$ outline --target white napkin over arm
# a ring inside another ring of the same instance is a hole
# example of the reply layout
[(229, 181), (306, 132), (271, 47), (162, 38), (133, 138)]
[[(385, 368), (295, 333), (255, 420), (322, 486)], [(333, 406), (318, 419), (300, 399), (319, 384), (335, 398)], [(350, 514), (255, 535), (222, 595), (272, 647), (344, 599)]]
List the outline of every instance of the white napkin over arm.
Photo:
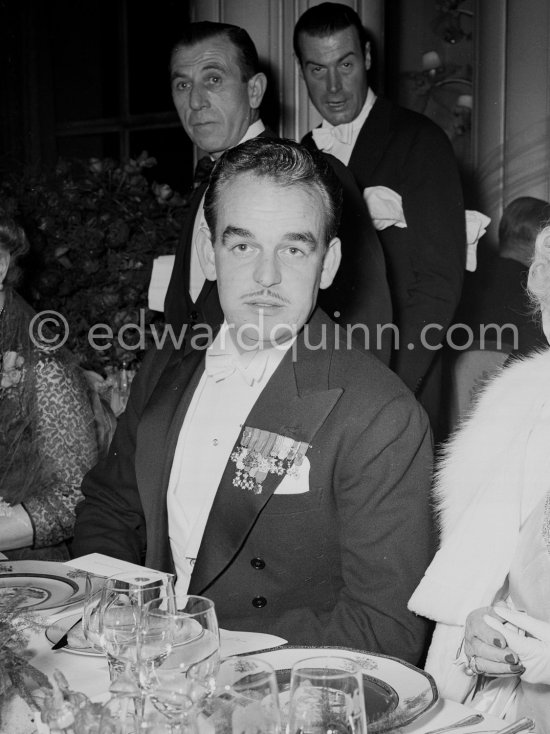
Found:
[(174, 265), (175, 255), (164, 255), (156, 257), (153, 261), (151, 278), (148, 291), (148, 305), (151, 310), (162, 312), (164, 311), (164, 303)]
[(403, 210), (402, 197), (396, 192), (389, 187), (381, 186), (372, 186), (364, 189), (363, 194), (364, 199), (372, 219), (375, 229), (379, 231), (391, 226), (396, 226), (400, 228), (406, 228), (407, 226)]
[(479, 240), (485, 233), (487, 228), (491, 221), (491, 218), (478, 211), (472, 210), (466, 210), (466, 234), (467, 242), (466, 265), (466, 270), (473, 272), (477, 269), (477, 245)]

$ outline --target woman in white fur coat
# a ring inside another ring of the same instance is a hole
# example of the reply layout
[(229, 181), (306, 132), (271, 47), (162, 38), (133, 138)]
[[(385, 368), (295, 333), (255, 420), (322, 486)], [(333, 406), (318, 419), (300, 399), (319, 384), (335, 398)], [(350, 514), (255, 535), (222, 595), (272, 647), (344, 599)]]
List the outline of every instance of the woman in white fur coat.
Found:
[[(537, 734), (550, 734), (550, 349), (510, 364), (485, 388), (473, 412), (446, 447), (436, 475), (435, 494), (441, 532), (441, 546), (409, 603), (410, 609), (437, 622), (426, 665), (444, 696), (507, 718), (529, 716), (537, 721)], [(550, 342), (550, 225), (538, 235), (528, 287), (541, 309), (545, 334)]]

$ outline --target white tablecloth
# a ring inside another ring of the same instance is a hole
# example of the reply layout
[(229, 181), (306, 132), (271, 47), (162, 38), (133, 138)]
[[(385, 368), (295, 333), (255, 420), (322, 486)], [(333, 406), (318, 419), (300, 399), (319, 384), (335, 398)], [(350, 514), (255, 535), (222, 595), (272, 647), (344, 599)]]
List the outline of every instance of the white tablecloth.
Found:
[[(59, 669), (65, 676), (74, 690), (82, 691), (91, 698), (96, 699), (106, 698), (109, 684), (107, 665), (104, 658), (73, 654), (62, 650), (52, 651), (44, 633), (37, 633), (31, 638), (30, 647), (33, 653), (32, 663), (50, 677), (55, 669)], [(407, 727), (401, 730), (404, 734), (421, 734), (454, 722), (472, 713), (471, 709), (449, 700), (439, 700), (433, 708)], [(459, 730), (463, 734), (473, 734), (477, 732), (496, 731), (507, 725), (497, 717), (485, 716), (485, 721), (476, 726)], [(238, 640), (231, 649), (225, 647), (229, 655), (237, 652)]]
[[(105, 658), (70, 653), (64, 650), (52, 651), (44, 632), (37, 632), (30, 638), (29, 649), (33, 656), (31, 661), (36, 667), (50, 677), (57, 668), (64, 674), (73, 690), (80, 691), (96, 701), (108, 698), (109, 676)], [(439, 700), (431, 710), (419, 717), (417, 721), (400, 730), (403, 734), (422, 734), (454, 722), (471, 714), (472, 710), (461, 704), (448, 700)], [(244, 633), (221, 631), (222, 656), (232, 655), (241, 652), (251, 652), (255, 649), (266, 649), (266, 640), (263, 635), (255, 636)], [(99, 553), (71, 561), (70, 565), (106, 575), (112, 574), (121, 570), (131, 570), (131, 564), (122, 564)], [(505, 727), (506, 723), (495, 717), (486, 715), (482, 724), (458, 730), (462, 734), (474, 734), (478, 732), (497, 731)], [(76, 614), (82, 609), (76, 605), (69, 610), (50, 614), (50, 622), (68, 614)], [(39, 732), (47, 732), (45, 727), (39, 726)]]

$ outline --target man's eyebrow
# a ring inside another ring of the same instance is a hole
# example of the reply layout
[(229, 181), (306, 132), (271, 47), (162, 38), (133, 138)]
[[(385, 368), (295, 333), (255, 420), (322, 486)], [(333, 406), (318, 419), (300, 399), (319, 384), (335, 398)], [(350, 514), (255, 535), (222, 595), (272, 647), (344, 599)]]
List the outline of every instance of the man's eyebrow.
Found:
[[(352, 50), (337, 59), (335, 63), (340, 63), (347, 59), (350, 56), (354, 56), (357, 54)], [(305, 62), (306, 65), (321, 66), (327, 65), (323, 62), (318, 62), (314, 60), (310, 60), (306, 59)]]
[(289, 232), (284, 235), (283, 239), (287, 241), (300, 243), (308, 246), (311, 251), (313, 251), (316, 249), (318, 242), (314, 235), (309, 231), (303, 232)]
[[(201, 68), (201, 73), (207, 73), (212, 71), (221, 72), (227, 72), (227, 68), (221, 63), (214, 62), (210, 62), (205, 66)], [(186, 73), (175, 68), (171, 73), (171, 79), (180, 78), (186, 78), (190, 76), (190, 75)]]
[(243, 228), (238, 227), (230, 225), (228, 225), (222, 234), (222, 244), (225, 245), (228, 239), (232, 237), (242, 238), (247, 239), (254, 239), (254, 236), (252, 232)]

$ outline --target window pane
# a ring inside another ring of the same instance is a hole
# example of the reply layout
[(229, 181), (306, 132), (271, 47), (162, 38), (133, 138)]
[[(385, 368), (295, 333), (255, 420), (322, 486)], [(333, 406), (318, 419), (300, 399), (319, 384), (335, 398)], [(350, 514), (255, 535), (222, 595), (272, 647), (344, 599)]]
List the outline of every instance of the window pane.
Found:
[(181, 34), (181, 30), (188, 21), (188, 9), (186, 0), (156, 0), (152, 3), (127, 2), (128, 18), (130, 113), (135, 114), (146, 112), (165, 112), (173, 109), (169, 83), (169, 62), (171, 48)]
[(107, 157), (118, 160), (120, 153), (120, 139), (118, 133), (101, 133), (93, 134), (58, 137), (57, 147), (59, 156), (66, 158), (77, 158), (86, 159), (92, 157), (103, 158)]
[(50, 4), (51, 22), (50, 26), (54, 97), (56, 121), (60, 123), (77, 120), (111, 117), (119, 113), (118, 99), (121, 51), (119, 40), (119, 2), (103, 2), (99, 0), (85, 0), (78, 2), (71, 0), (56, 0)]

